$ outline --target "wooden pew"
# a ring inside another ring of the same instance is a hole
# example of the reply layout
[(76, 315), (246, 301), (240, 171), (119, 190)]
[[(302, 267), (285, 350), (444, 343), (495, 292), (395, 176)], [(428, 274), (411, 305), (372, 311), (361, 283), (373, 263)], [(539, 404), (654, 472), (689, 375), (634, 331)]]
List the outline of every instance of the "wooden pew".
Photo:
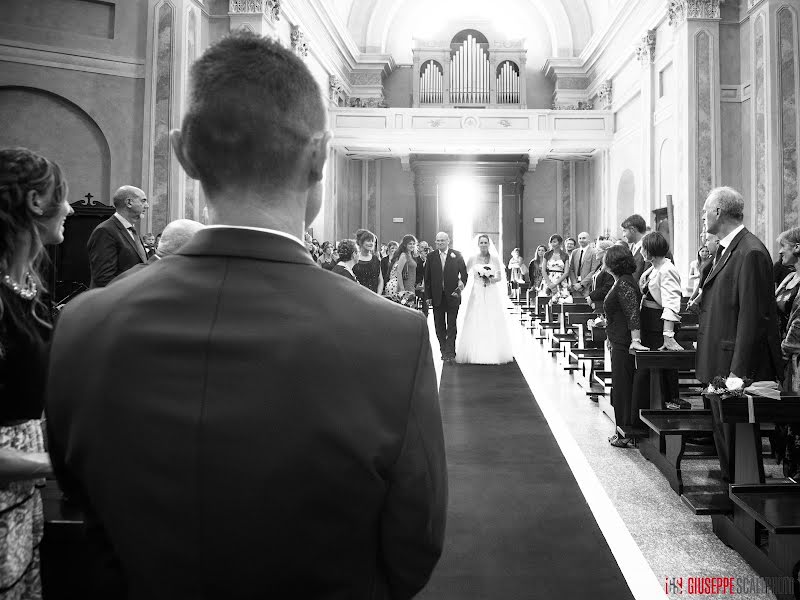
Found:
[[(751, 397), (721, 398), (715, 394), (707, 394), (714, 415), (724, 426), (731, 486), (727, 490), (731, 509), (730, 514), (712, 514), (713, 531), (722, 541), (739, 552), (762, 577), (792, 577), (800, 563), (800, 485), (793, 483), (782, 485), (778, 483), (766, 484), (764, 474), (760, 437), (763, 423), (777, 423), (800, 422), (800, 395), (782, 394), (779, 400), (756, 396)], [(776, 594), (779, 599), (793, 596)]]

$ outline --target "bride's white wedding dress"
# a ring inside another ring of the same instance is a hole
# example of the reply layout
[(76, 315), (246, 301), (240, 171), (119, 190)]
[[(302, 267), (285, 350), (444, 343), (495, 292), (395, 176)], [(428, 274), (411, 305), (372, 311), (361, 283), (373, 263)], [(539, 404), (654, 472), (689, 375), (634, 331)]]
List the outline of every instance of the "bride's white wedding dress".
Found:
[[(466, 299), (459, 312), (456, 352), (456, 362), (471, 364), (506, 364), (514, 360), (506, 311), (506, 288), (503, 268), (498, 257), (493, 253), (488, 257), (475, 256), (469, 259), (467, 266), (469, 276), (467, 285), (462, 294), (462, 298)], [(494, 273), (494, 277), (488, 285), (477, 275), (478, 271)]]

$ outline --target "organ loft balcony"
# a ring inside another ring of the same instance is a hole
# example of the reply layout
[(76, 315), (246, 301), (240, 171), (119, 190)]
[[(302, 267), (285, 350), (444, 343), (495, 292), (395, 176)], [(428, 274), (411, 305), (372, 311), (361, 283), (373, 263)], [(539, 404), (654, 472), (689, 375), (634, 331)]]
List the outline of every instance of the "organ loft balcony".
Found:
[(464, 155), (509, 154), (528, 154), (533, 167), (541, 159), (586, 160), (611, 145), (614, 135), (613, 112), (605, 110), (532, 110), (515, 108), (459, 109), (441, 106), (428, 106), (416, 108), (331, 108), (332, 144), (352, 158), (399, 157), (406, 167), (411, 154), (460, 154)]

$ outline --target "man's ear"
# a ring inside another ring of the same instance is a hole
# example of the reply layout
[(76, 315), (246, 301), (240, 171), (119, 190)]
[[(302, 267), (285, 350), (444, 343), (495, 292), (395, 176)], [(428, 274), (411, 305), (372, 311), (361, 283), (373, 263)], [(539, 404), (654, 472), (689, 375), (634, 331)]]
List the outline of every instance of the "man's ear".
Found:
[(43, 216), (44, 209), (42, 206), (42, 200), (40, 196), (37, 191), (33, 190), (29, 190), (26, 195), (26, 204), (29, 211), (38, 216)]
[(331, 136), (330, 132), (326, 131), (321, 137), (314, 141), (309, 159), (309, 183), (312, 185), (322, 180), (324, 167), (326, 161), (328, 156), (328, 152)]
[(187, 175), (193, 179), (199, 180), (199, 175), (197, 169), (189, 158), (185, 150), (181, 130), (175, 129), (170, 132), (170, 142), (177, 159), (183, 168)]

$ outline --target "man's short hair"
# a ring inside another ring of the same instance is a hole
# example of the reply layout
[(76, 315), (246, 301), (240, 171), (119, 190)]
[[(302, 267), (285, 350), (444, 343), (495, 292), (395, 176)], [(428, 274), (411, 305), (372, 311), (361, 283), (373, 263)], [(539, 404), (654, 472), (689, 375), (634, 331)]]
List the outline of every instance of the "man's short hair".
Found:
[(182, 131), (186, 153), (206, 191), (213, 194), (225, 187), (243, 187), (278, 188), (287, 183), (294, 174), (298, 160), (308, 143), (325, 128), (325, 110), (320, 89), (304, 62), (277, 42), (246, 31), (237, 31), (209, 47), (191, 68), (191, 92), (189, 109), (183, 120)]
[(713, 198), (716, 203), (716, 207), (719, 208), (719, 215), (724, 216), (735, 221), (743, 221), (744, 215), (744, 200), (741, 194), (733, 188), (725, 186), (713, 189), (709, 194), (709, 198)]
[(637, 214), (633, 214), (624, 220), (621, 224), (622, 229), (627, 229), (632, 227), (636, 229), (639, 233), (645, 233), (647, 227), (646, 223), (644, 219), (641, 215)]

